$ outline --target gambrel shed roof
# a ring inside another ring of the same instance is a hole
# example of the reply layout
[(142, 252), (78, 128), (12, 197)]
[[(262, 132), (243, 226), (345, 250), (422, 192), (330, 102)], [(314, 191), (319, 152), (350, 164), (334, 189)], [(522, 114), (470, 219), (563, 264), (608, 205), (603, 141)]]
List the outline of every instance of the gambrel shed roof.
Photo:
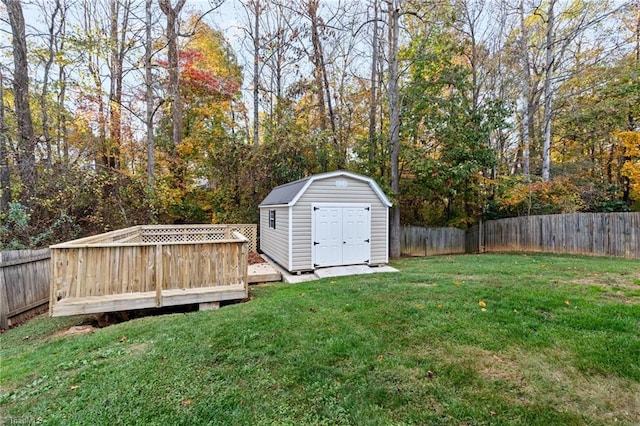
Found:
[(258, 207), (281, 205), (280, 206), (293, 206), (312, 183), (317, 180), (332, 178), (343, 176), (349, 177), (353, 179), (365, 182), (368, 184), (383, 204), (390, 208), (393, 205), (373, 178), (342, 170), (318, 174), (314, 175), (273, 188), (272, 190)]

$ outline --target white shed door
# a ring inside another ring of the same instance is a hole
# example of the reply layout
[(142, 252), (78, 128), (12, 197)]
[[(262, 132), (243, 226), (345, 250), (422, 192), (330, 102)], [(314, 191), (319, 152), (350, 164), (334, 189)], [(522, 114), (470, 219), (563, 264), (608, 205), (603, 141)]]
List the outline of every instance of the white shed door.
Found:
[(333, 266), (368, 263), (370, 250), (370, 222), (369, 207), (315, 207), (313, 212), (315, 232), (314, 245), (314, 267)]

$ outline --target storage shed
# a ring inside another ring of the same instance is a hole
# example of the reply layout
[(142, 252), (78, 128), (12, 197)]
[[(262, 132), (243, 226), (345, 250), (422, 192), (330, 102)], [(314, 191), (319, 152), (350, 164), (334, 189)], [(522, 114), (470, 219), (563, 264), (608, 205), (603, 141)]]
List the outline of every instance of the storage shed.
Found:
[(392, 204), (373, 178), (341, 170), (315, 175), (274, 188), (259, 206), (260, 212), (260, 250), (290, 272), (311, 271), (321, 267), (361, 264), (380, 265), (388, 263), (388, 211)]

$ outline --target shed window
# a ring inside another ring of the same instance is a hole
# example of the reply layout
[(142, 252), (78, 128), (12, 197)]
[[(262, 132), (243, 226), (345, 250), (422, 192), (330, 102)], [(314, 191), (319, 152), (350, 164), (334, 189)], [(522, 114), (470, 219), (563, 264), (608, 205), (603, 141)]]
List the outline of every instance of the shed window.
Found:
[(276, 211), (274, 210), (269, 210), (269, 228), (277, 229), (276, 228)]

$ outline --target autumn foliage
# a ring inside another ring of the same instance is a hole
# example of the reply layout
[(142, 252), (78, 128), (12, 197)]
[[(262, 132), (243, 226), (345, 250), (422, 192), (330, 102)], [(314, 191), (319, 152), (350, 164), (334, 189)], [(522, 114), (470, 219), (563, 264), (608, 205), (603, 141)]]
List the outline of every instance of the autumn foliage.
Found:
[[(3, 34), (28, 40), (28, 54), (19, 65), (9, 54), (0, 59), (0, 245), (5, 248), (39, 247), (81, 236), (144, 223), (256, 222), (259, 202), (276, 186), (313, 174), (341, 168), (373, 176), (400, 210), (401, 224), (468, 227), (482, 220), (538, 214), (640, 210), (640, 53), (635, 42), (640, 31), (635, 2), (614, 10), (593, 1), (556, 3), (555, 55), (566, 54), (545, 71), (546, 16), (550, 3), (539, 9), (521, 1), (522, 9), (505, 7), (510, 2), (404, 2), (399, 12), (401, 29), (396, 93), (390, 94), (391, 15), (381, 9), (371, 11), (372, 2), (299, 2), (294, 8), (279, 2), (264, 2), (237, 20), (243, 40), (215, 28), (213, 16), (175, 15), (178, 34), (169, 32), (169, 17), (153, 1), (148, 22), (144, 2), (95, 2), (70, 2), (68, 10), (55, 9), (65, 2), (12, 2), (12, 8), (27, 7), (51, 24), (47, 27), (27, 26), (27, 34), (16, 34), (5, 19), (0, 22)], [(30, 90), (16, 90), (16, 71), (29, 69)], [(29, 98), (32, 131), (26, 132), (24, 101)], [(551, 159), (550, 180), (542, 177), (547, 165), (543, 158)], [(398, 136), (397, 165), (390, 140)], [(544, 150), (549, 128), (551, 145), (548, 156)], [(614, 49), (611, 28), (620, 33)], [(391, 99), (400, 99), (392, 113)]]

